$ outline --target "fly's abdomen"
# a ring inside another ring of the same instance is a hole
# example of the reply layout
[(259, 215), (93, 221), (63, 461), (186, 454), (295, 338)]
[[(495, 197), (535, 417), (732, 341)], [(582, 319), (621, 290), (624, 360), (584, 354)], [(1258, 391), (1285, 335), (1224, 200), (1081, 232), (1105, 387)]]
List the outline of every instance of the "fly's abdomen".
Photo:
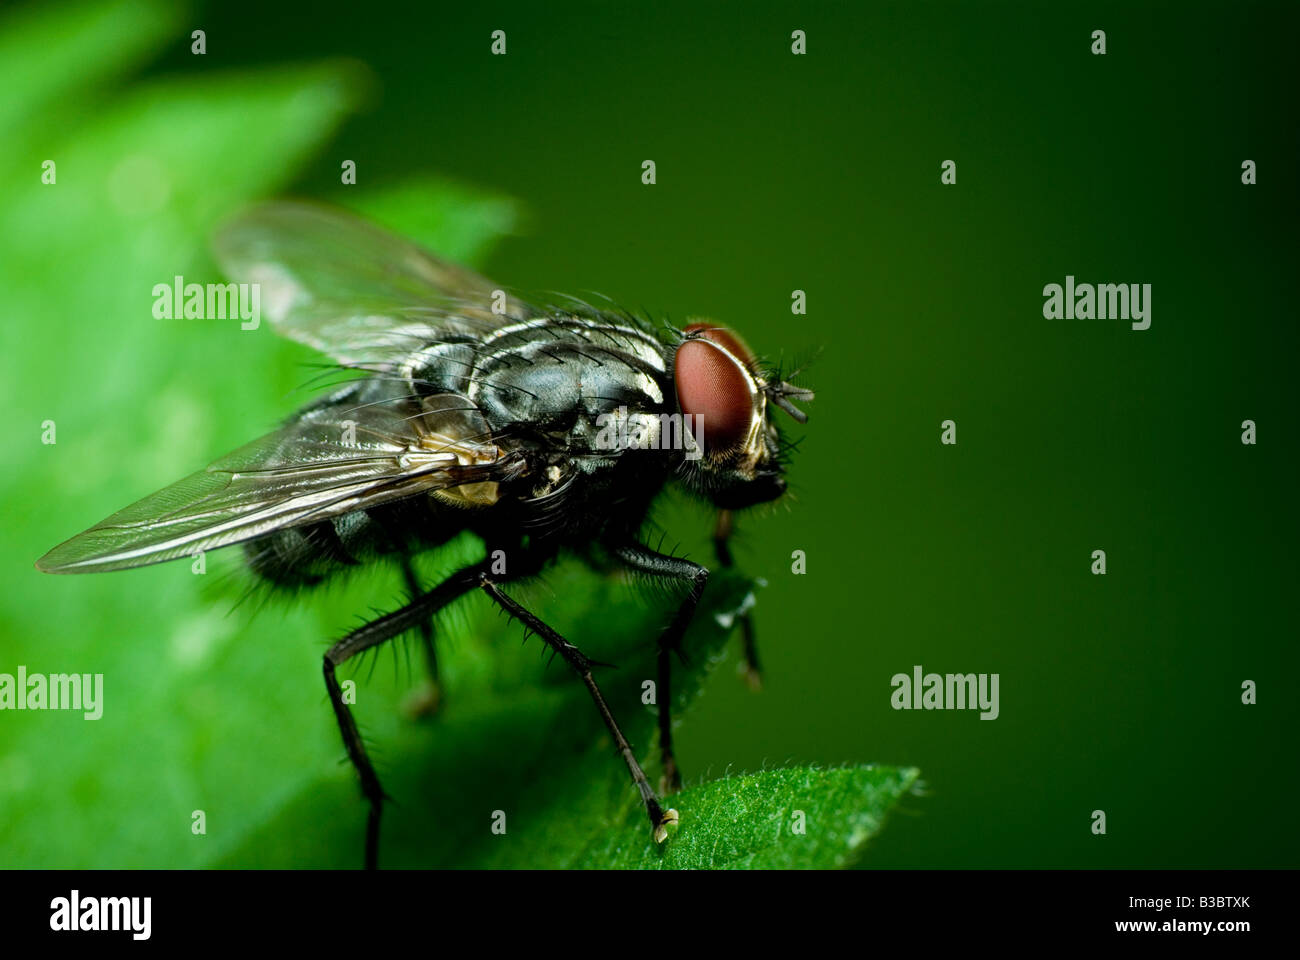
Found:
[(462, 528), (453, 522), (457, 512), (421, 494), (411, 499), (338, 516), (307, 525), (283, 529), (245, 544), (246, 561), (255, 574), (277, 585), (296, 587), (315, 585), (344, 570), (384, 556), (408, 555), (445, 542)]
[(278, 585), (289, 586), (310, 586), (320, 582), (343, 568), (359, 564), (363, 559), (350, 551), (340, 530), (347, 531), (352, 518), (363, 514), (349, 514), (341, 517), (305, 526), (284, 529), (245, 544), (245, 554), (249, 566), (257, 575)]

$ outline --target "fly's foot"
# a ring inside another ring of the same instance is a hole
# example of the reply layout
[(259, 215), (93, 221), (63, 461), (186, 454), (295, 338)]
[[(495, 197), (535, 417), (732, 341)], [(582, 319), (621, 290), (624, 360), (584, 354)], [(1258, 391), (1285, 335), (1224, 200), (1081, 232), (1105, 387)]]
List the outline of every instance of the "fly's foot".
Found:
[(675, 827), (680, 821), (678, 810), (671, 808), (664, 810), (653, 795), (645, 796), (645, 808), (653, 829), (654, 840), (658, 844), (662, 844), (667, 838), (669, 834), (669, 827)]
[(662, 843), (668, 838), (669, 834), (668, 828), (677, 826), (680, 819), (678, 811), (672, 807), (663, 812), (659, 820), (654, 829), (654, 838), (656, 843)]

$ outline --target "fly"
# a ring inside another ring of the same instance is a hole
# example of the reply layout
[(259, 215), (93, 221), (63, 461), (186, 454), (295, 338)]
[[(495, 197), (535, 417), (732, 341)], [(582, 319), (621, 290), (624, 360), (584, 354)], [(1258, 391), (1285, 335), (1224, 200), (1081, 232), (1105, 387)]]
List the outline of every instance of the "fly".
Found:
[[(731, 511), (774, 500), (784, 492), (784, 445), (769, 409), (775, 405), (802, 424), (807, 419), (794, 403), (814, 396), (765, 368), (735, 332), (709, 322), (656, 330), (633, 316), (575, 301), (536, 306), (373, 225), (341, 212), (308, 204), (278, 203), (253, 209), (223, 226), (215, 241), (216, 258), (233, 281), (259, 285), (264, 315), (277, 332), (327, 354), (358, 378), (298, 412), (277, 430), (117, 513), (49, 551), (36, 565), (50, 574), (124, 570), (240, 544), (252, 571), (275, 586), (305, 587), (358, 563), (396, 561), (405, 574), (411, 602), (350, 632), (326, 651), (322, 672), (343, 741), (369, 804), (364, 863), (375, 868), (384, 793), (335, 675), (338, 667), (358, 654), (410, 631), (419, 631), (436, 683), (432, 617), (461, 596), (478, 589), (557, 652), (585, 684), (639, 792), (656, 841), (662, 842), (678, 811), (663, 808), (599, 690), (590, 659), (502, 588), (538, 573), (563, 550), (614, 559), (632, 570), (686, 586), (685, 598), (658, 640), (658, 725), (665, 780), (674, 791), (681, 785), (670, 738), (671, 662), (710, 578), (706, 566), (653, 551), (638, 540), (652, 501), (671, 482), (719, 509), (714, 541), (720, 562), (730, 566)], [(415, 577), (411, 558), (469, 530), (484, 543), (484, 557), (426, 591)], [(752, 633), (745, 621), (747, 659), (754, 676), (757, 670)]]

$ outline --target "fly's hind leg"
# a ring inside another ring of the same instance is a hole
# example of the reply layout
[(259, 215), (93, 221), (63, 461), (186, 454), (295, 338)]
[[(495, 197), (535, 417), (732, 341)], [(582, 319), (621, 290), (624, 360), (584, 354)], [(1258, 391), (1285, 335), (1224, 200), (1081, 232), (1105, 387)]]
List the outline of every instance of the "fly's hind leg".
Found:
[(363, 793), (369, 803), (365, 850), (365, 867), (374, 870), (377, 866), (379, 826), (385, 795), (365, 748), (354, 718), (343, 697), (335, 669), (356, 655), (428, 622), (438, 610), (478, 586), (483, 567), (476, 564), (458, 571), (434, 589), (420, 595), (407, 605), (358, 628), (331, 646), (324, 656), (323, 671), (328, 693), (349, 759), (359, 775)]
[[(419, 624), (419, 634), (430, 682), (421, 689), (414, 691), (406, 706), (408, 713), (415, 717), (428, 716), (438, 713), (445, 701), (445, 694), (440, 678), (439, 667), (435, 643), (435, 634), (432, 614)], [(423, 592), (410, 556), (403, 556), (400, 563), (404, 579), (411, 602), (417, 600)]]
[(576, 647), (522, 606), (502, 592), (486, 572), (479, 576), (479, 584), (489, 597), (512, 617), (536, 634), (563, 658), (580, 678), (586, 687), (632, 777), (650, 821), (656, 842), (663, 842), (667, 836), (667, 827), (678, 822), (678, 812), (672, 808), (664, 810), (650, 785), (631, 748), (621, 731), (592, 675), (593, 662)]
[[(762, 683), (762, 675), (752, 614), (747, 610), (739, 616), (744, 656), (743, 674), (748, 685), (755, 691), (760, 690)], [(734, 559), (730, 546), (730, 539), (734, 531), (734, 523), (731, 511), (723, 509), (719, 511), (713, 537), (714, 549), (719, 562), (725, 568), (734, 567)]]

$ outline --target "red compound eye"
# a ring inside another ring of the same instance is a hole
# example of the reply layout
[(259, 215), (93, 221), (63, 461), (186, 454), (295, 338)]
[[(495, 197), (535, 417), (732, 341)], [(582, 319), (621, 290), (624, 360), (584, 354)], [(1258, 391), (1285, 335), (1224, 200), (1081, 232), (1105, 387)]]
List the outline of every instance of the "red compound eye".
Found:
[(701, 417), (706, 450), (712, 453), (736, 448), (748, 437), (753, 417), (752, 381), (747, 371), (735, 357), (745, 362), (753, 358), (740, 340), (723, 329), (696, 325), (687, 331), (705, 329), (704, 338), (684, 342), (676, 352), (674, 376), (679, 404), (683, 413)]

